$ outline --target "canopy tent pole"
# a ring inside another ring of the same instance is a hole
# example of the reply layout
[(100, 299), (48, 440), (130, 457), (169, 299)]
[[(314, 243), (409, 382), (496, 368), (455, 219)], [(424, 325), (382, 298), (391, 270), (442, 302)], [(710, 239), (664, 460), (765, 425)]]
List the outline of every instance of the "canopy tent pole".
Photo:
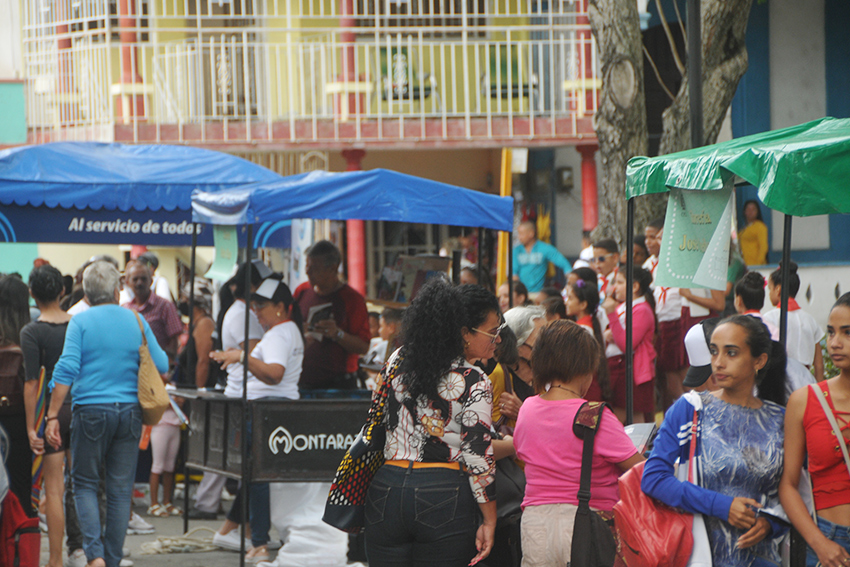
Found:
[[(190, 267), (189, 309), (189, 315), (188, 338), (192, 339), (194, 328), (194, 285), (196, 265), (197, 234), (199, 227), (198, 223), (192, 223), (192, 237)], [(190, 499), (189, 496), (189, 474), (187, 465), (188, 457), (188, 428), (183, 428), (183, 442), (181, 448), (183, 456), (184, 496), (183, 530), (184, 534), (188, 532), (189, 520), (188, 515)], [(192, 368), (197, 368), (197, 355), (196, 348), (192, 348), (187, 353), (187, 367)], [(187, 340), (187, 346), (194, 343)], [(196, 386), (197, 384), (197, 376), (195, 375)]]
[(506, 248), (507, 254), (507, 280), (509, 296), (509, 308), (514, 308), (513, 295), (514, 288), (513, 275), (513, 269), (512, 238), (513, 232), (507, 232), (507, 244)]
[(787, 319), (788, 309), (790, 272), (791, 250), (792, 216), (787, 214), (784, 217), (784, 224), (783, 245), (780, 276), (781, 274), (781, 294), (779, 330), (780, 332), (780, 342), (784, 350), (787, 340)]
[(483, 257), (482, 255), (484, 232), (482, 227), (478, 227), (477, 230), (477, 276), (479, 284), (480, 285), (482, 281), (482, 273), (483, 275), (482, 264)]
[[(633, 316), (632, 312), (633, 304), (632, 294), (634, 274), (634, 223), (635, 207), (634, 198), (627, 200), (627, 225), (626, 248), (627, 252), (626, 269), (626, 339), (625, 360), (626, 410), (626, 426), (634, 423), (634, 414), (633, 401), (634, 395), (633, 370)], [(616, 312), (612, 315), (617, 316)]]
[(244, 567), (246, 550), (245, 541), (248, 518), (248, 500), (250, 473), (250, 464), (248, 459), (249, 427), (249, 410), (247, 397), (248, 366), (250, 327), (250, 299), (253, 267), (251, 263), (253, 251), (252, 246), (252, 224), (248, 223), (247, 227), (244, 290), (246, 295), (245, 302), (244, 334), (243, 351), (243, 377), (241, 409), (242, 413), (241, 458), (241, 485), (240, 490), (242, 499), (241, 504), (240, 545), (240, 567)]

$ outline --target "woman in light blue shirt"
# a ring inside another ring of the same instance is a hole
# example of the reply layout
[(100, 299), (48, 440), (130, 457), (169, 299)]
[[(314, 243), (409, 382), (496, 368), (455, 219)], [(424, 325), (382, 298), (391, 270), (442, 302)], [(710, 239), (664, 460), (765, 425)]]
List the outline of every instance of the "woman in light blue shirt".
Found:
[[(119, 306), (120, 274), (110, 263), (100, 261), (90, 265), (83, 274), (83, 287), (90, 309), (74, 316), (68, 325), (63, 352), (53, 371), (54, 388), (47, 416), (46, 439), (56, 448), (61, 442), (56, 418), (66, 396), (70, 393), (72, 401), (71, 453), (76, 508), (83, 535), (83, 547), (89, 567), (117, 567), (122, 557), (122, 548), (131, 511), (131, 497), (142, 426), (141, 410), (138, 400), (139, 351), (143, 328), (152, 359), (161, 374), (168, 370), (168, 359), (144, 319), (138, 319), (133, 311)], [(101, 469), (105, 469), (107, 508), (105, 528), (100, 525), (97, 492)]]

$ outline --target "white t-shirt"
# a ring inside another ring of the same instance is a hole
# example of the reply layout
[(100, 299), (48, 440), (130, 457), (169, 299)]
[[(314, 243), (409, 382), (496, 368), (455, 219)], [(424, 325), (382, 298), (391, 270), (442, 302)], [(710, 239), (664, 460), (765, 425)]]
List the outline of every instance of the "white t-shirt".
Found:
[[(689, 312), (691, 317), (704, 317), (709, 315), (710, 311), (709, 309), (692, 302), (685, 298), (681, 298), (681, 303), (682, 307), (689, 307)], [(706, 299), (711, 299), (711, 290), (702, 288), (692, 288), (691, 291), (694, 296)]]
[[(225, 314), (222, 324), (222, 350), (227, 350), (239, 347), (240, 343), (244, 342), (245, 311), (246, 305), (244, 301), (237, 299)], [(243, 365), (239, 363), (228, 365), (227, 370), (228, 376), (224, 394), (229, 397), (241, 397), (242, 391)], [(249, 339), (262, 339), (263, 331), (254, 313), (250, 311), (249, 320)], [(249, 373), (249, 386), (253, 376)], [(247, 396), (251, 399), (250, 388)]]
[(68, 309), (67, 313), (73, 316), (77, 314), (81, 313), (87, 310), (91, 307), (84, 298), (76, 303), (70, 308)]
[[(644, 263), (642, 267), (651, 273), (652, 277), (653, 294), (656, 302), (656, 316), (659, 322), (674, 321), (681, 318), (682, 299), (677, 288), (665, 288), (656, 285), (656, 279), (658, 262), (658, 258), (653, 255), (648, 258)], [(693, 312), (692, 315), (696, 316)]]
[[(787, 315), (787, 325), (786, 346), (787, 356), (808, 366), (813, 364), (815, 353), (815, 348), (821, 348), (817, 344), (825, 335), (824, 331), (820, 328), (815, 319), (803, 310), (799, 309), (794, 311), (789, 311)], [(773, 309), (763, 315), (763, 320), (779, 327), (780, 309)]]
[(295, 400), (299, 398), (298, 384), (302, 370), (302, 365), (304, 353), (304, 343), (300, 332), (296, 324), (292, 320), (276, 325), (268, 330), (250, 355), (268, 364), (279, 364), (285, 368), (284, 375), (280, 383), (272, 385), (264, 383), (252, 375), (249, 376), (248, 387), (248, 399), (255, 399), (263, 397), (281, 397)]

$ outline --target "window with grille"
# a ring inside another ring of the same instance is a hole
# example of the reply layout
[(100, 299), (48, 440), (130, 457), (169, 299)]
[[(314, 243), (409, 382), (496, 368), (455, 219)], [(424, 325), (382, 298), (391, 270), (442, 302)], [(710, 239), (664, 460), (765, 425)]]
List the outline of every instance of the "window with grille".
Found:
[[(118, 0), (107, 0), (108, 14), (103, 13), (103, 4), (94, 0), (72, 0), (70, 4), (72, 22), (69, 27), (71, 32), (79, 32), (101, 30), (101, 34), (94, 32), (91, 36), (94, 41), (105, 40), (107, 22), (107, 18), (112, 41), (119, 41), (120, 26), (118, 4)], [(134, 22), (131, 29), (137, 34), (137, 42), (149, 42), (149, 0), (135, 0), (136, 13), (133, 17)]]

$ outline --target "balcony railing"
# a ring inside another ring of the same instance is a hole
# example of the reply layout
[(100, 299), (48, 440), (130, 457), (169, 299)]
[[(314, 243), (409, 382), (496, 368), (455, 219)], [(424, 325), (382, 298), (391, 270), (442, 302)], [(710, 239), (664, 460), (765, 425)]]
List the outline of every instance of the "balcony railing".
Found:
[(475, 0), (432, 0), (430, 5), (406, 0), (352, 0), (354, 12), (340, 18), (341, 7), (332, 2), (268, 1), (256, 6), (248, 0), (187, 0), (138, 3), (139, 14), (119, 18), (112, 0), (58, 0), (39, 11), (31, 3), (25, 16), (25, 66), (28, 82), (28, 124), (38, 134), (51, 138), (111, 138), (122, 136), (144, 141), (325, 143), (332, 142), (390, 143), (407, 140), (559, 139), (587, 135), (599, 85), (595, 47), (585, 17), (572, 2), (552, 2), (552, 12), (537, 12), (538, 2), (506, 5)]

